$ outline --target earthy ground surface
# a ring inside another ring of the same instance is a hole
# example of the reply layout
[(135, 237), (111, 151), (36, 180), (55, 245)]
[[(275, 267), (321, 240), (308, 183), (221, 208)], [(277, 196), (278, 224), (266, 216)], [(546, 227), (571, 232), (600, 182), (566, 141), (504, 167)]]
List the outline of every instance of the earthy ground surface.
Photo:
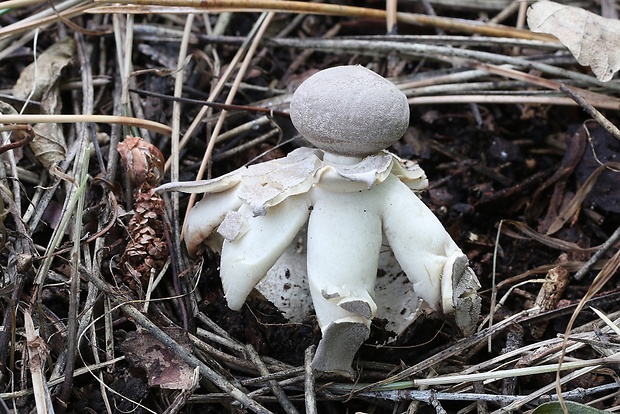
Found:
[[(271, 13), (272, 2), (206, 2), (212, 9), (160, 9), (150, 2), (126, 10), (88, 1), (68, 3), (6, 2), (0, 17), (0, 110), (5, 117), (0, 172), (2, 249), (1, 268), (0, 395), (4, 412), (43, 412), (52, 405), (56, 412), (188, 412), (211, 413), (248, 411), (344, 413), (471, 412), (529, 411), (556, 395), (554, 368), (566, 347), (564, 362), (576, 365), (560, 374), (564, 398), (607, 410), (618, 404), (618, 334), (590, 307), (618, 320), (617, 235), (620, 207), (617, 165), (620, 142), (557, 88), (562, 82), (580, 93), (596, 92), (596, 106), (617, 126), (618, 83), (600, 83), (553, 38), (520, 29), (526, 8), (517, 2), (400, 1), (398, 26), (386, 37), (385, 2), (369, 0), (295, 4), (283, 1), (290, 13)], [(227, 309), (219, 284), (217, 255), (208, 253), (200, 262), (188, 257), (178, 238), (190, 197), (168, 193), (163, 198), (149, 191), (159, 183), (220, 175), (247, 164), (280, 157), (304, 143), (287, 118), (288, 103), (296, 85), (318, 70), (344, 64), (361, 64), (394, 81), (411, 99), (411, 127), (391, 150), (403, 158), (418, 160), (430, 179), (430, 189), (420, 195), (466, 253), (482, 285), (483, 307), (478, 334), (460, 340), (452, 321), (434, 313), (420, 318), (394, 342), (386, 343), (385, 321), (375, 320), (370, 340), (360, 350), (355, 384), (337, 377), (311, 377), (303, 363), (321, 335), (314, 317), (292, 324), (258, 295), (252, 295), (240, 313)], [(614, 1), (585, 1), (578, 5), (617, 20)], [(592, 298), (574, 320), (569, 321), (582, 298)], [(84, 114), (83, 118), (66, 119), (33, 117)], [(461, 375), (445, 383), (432, 378)], [(568, 326), (571, 330), (567, 344), (562, 342)], [(358, 7), (328, 9), (329, 4)], [(517, 369), (502, 376), (490, 372)]]

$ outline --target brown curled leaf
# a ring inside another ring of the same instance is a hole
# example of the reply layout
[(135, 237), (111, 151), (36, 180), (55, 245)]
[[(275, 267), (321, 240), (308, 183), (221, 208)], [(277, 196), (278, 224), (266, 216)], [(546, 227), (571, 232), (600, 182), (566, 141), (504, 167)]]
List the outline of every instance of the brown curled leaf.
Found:
[(63, 131), (60, 124), (44, 123), (46, 124), (36, 124), (33, 128), (35, 132), (35, 136), (33, 140), (30, 144), (31, 149), (39, 162), (48, 170), (52, 169), (66, 158), (66, 152), (67, 150)]
[(558, 216), (548, 229), (547, 234), (548, 236), (560, 230), (564, 225), (568, 221), (579, 212), (580, 207), (593, 188), (602, 173), (612, 169), (618, 171), (620, 168), (620, 163), (611, 162), (611, 163), (602, 164), (591, 174), (569, 203)]
[[(185, 390), (191, 388), (193, 384), (193, 368), (186, 363), (169, 348), (165, 346), (146, 331), (134, 331), (128, 333), (121, 347), (126, 358), (133, 365), (143, 368), (146, 372), (149, 386), (167, 389)], [(185, 332), (178, 328), (171, 327), (162, 329), (180, 344), (189, 350), (191, 349), (191, 344)]]

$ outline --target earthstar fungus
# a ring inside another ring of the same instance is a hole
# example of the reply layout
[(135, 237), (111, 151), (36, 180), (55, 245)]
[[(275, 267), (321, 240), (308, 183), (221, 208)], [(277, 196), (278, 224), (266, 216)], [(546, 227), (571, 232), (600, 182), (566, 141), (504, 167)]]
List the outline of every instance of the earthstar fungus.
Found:
[(251, 291), (269, 270), (307, 222), (307, 273), (313, 304), (323, 334), (313, 362), (315, 370), (353, 375), (352, 362), (357, 351), (369, 335), (371, 322), (378, 309), (373, 299), (380, 249), (386, 240), (417, 294), (434, 310), (455, 314), (456, 323), (464, 333), (472, 333), (480, 311), (479, 284), (464, 255), (429, 208), (413, 192), (427, 188), (428, 181), (423, 170), (415, 163), (401, 159), (385, 149), (402, 137), (409, 125), (409, 108), (405, 95), (389, 81), (362, 66), (343, 66), (320, 71), (301, 84), (293, 96), (290, 107), (291, 120), (299, 132), (319, 149), (298, 148), (283, 158), (245, 167), (211, 180), (163, 185), (157, 190), (173, 190), (206, 194), (190, 212), (185, 223), (185, 242), (190, 255), (197, 255), (203, 243), (221, 254), (220, 274), (228, 307), (239, 310)]

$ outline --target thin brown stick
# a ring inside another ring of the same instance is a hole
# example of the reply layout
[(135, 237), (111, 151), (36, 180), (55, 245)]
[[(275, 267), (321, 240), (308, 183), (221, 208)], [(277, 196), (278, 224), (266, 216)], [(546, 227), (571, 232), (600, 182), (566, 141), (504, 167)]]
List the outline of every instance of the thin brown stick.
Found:
[(262, 113), (272, 115), (276, 115), (288, 117), (289, 116), (288, 112), (280, 111), (268, 108), (246, 105), (227, 104), (202, 100), (166, 95), (150, 91), (134, 89), (130, 89), (129, 91), (140, 95), (156, 97), (166, 100), (169, 100), (174, 102), (196, 104), (218, 109), (232, 111), (240, 111)]
[(10, 150), (20, 148), (28, 144), (33, 140), (35, 135), (34, 131), (30, 125), (11, 125), (0, 127), (0, 131), (5, 131), (9, 130), (16, 131), (24, 131), (25, 133), (24, 137), (20, 139), (10, 143), (0, 146), (0, 154), (4, 153)]
[[(576, 106), (577, 104), (569, 98), (554, 96), (543, 96), (521, 95), (517, 93), (513, 95), (483, 95), (479, 94), (463, 95), (425, 96), (415, 97), (407, 99), (410, 105), (433, 105), (477, 103), (482, 104), (540, 104), (570, 106)], [(597, 101), (598, 108), (612, 109), (619, 110), (619, 104), (613, 100), (607, 99), (603, 101)]]
[(311, 346), (306, 349), (304, 357), (305, 373), (305, 380), (304, 384), (305, 392), (305, 402), (306, 414), (316, 414), (317, 412), (315, 389), (314, 388), (315, 383), (314, 372), (311, 366), (312, 359), (314, 358), (315, 347)]
[(564, 84), (561, 84), (559, 89), (566, 94), (585, 110), (596, 121), (616, 138), (620, 140), (620, 130), (592, 105), (578, 93), (571, 88)]
[[(287, 414), (299, 414), (298, 410), (293, 405), (278, 382), (274, 380), (269, 380), (267, 383), (273, 393), (276, 397)], [(255, 365), (261, 375), (267, 375), (271, 373), (269, 371), (254, 348), (248, 344), (245, 348), (248, 355), (249, 355), (250, 359)]]
[[(525, 73), (514, 69), (506, 68), (492, 64), (479, 62), (478, 63), (472, 62), (471, 66), (484, 70), (488, 72), (513, 79), (521, 80), (533, 84), (552, 90), (560, 90), (562, 83), (556, 81)], [(606, 107), (620, 109), (620, 101), (613, 97), (590, 91), (580, 88), (573, 88), (573, 90), (578, 92), (584, 97), (586, 97), (592, 101), (594, 105), (602, 107), (605, 105), (611, 105)]]

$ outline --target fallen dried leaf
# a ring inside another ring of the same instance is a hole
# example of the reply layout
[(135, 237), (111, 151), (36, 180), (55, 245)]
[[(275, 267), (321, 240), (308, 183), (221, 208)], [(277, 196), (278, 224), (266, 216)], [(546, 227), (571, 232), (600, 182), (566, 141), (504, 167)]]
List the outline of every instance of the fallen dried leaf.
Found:
[[(193, 376), (195, 370), (168, 348), (146, 331), (135, 331), (129, 332), (121, 346), (124, 354), (129, 362), (144, 369), (147, 374), (148, 383), (150, 387), (158, 386), (165, 389), (183, 390), (190, 389), (194, 386)], [(186, 333), (178, 328), (163, 328), (165, 332), (186, 348), (190, 349), (190, 343)]]
[(71, 63), (76, 48), (74, 40), (69, 37), (54, 44), (38, 56), (36, 61), (27, 66), (21, 73), (19, 78), (13, 88), (13, 94), (16, 98), (25, 99), (32, 93), (31, 99), (38, 101), (42, 99), (45, 93), (56, 84), (59, 79), (64, 68)]
[(37, 159), (48, 171), (65, 159), (67, 150), (63, 131), (60, 124), (45, 123), (47, 124), (36, 124), (33, 128), (35, 135), (33, 140), (30, 144), (30, 147)]
[[(60, 85), (60, 79), (64, 68), (72, 62), (72, 57), (75, 52), (75, 41), (71, 38), (67, 38), (62, 41), (56, 43), (44, 52), (31, 64), (23, 70), (13, 89), (13, 95), (18, 98), (26, 100), (30, 95), (32, 99), (41, 101), (41, 114), (57, 114), (61, 112)], [(66, 156), (66, 145), (62, 127), (58, 124), (38, 124), (33, 127), (36, 134), (30, 146), (37, 159), (49, 170), (64, 160)]]
[(544, 0), (532, 4), (527, 12), (528, 25), (533, 32), (550, 34), (556, 36), (569, 50), (581, 65), (590, 66), (593, 72), (599, 80), (604, 82), (609, 81), (620, 68), (620, 21), (605, 18), (580, 8), (568, 6), (550, 1)]

